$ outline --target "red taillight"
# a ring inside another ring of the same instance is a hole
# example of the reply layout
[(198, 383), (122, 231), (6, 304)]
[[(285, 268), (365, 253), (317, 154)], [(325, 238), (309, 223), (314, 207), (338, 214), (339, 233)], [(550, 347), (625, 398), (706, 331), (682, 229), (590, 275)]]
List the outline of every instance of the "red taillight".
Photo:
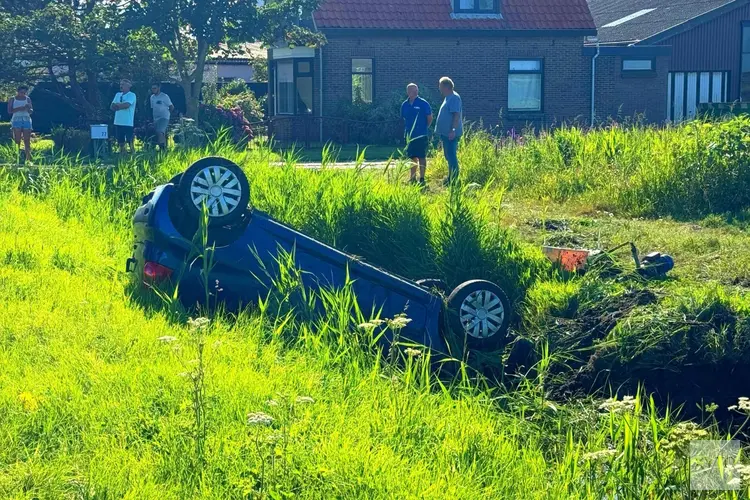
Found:
[(165, 279), (170, 277), (173, 271), (170, 269), (157, 263), (151, 262), (145, 262), (143, 270), (144, 277), (154, 281)]

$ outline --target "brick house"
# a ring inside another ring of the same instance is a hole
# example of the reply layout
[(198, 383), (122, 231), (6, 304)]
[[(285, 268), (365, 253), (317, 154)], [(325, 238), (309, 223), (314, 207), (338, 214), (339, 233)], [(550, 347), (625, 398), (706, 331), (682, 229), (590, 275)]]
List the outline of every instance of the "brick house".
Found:
[(376, 104), (398, 92), (404, 94), (407, 83), (416, 82), (436, 94), (439, 77), (450, 75), (463, 99), (465, 119), (491, 126), (502, 123), (505, 128), (522, 128), (529, 123), (541, 128), (565, 121), (587, 120), (590, 108), (591, 57), (582, 53), (584, 37), (596, 34), (595, 25), (585, 0), (413, 0), (407, 3), (388, 0), (324, 0), (313, 16), (314, 27), (326, 36), (327, 42), (321, 49), (280, 47), (269, 49), (269, 101), (271, 115), (278, 119), (303, 116), (318, 118), (313, 135), (326, 136), (326, 127), (344, 102), (359, 99)]
[[(598, 116), (617, 114), (617, 107), (622, 100), (623, 114), (644, 113), (650, 121), (659, 122), (666, 120), (677, 122), (695, 117), (699, 109), (727, 103), (750, 101), (750, 0), (587, 0), (597, 26), (598, 42), (596, 107)], [(583, 53), (592, 57), (596, 52), (595, 44), (588, 44)]]
[[(382, 105), (413, 81), (435, 93), (439, 77), (450, 76), (463, 99), (465, 120), (520, 130), (530, 124), (538, 129), (566, 122), (590, 123), (611, 118), (643, 117), (650, 122), (679, 121), (694, 117), (701, 105), (750, 100), (750, 0), (413, 0), (405, 3), (392, 0), (323, 0), (310, 25), (324, 34), (328, 42), (320, 49), (278, 46), (269, 50), (269, 108), (278, 138), (349, 141), (351, 135), (339, 133), (342, 104), (356, 100)], [(397, 116), (390, 122), (363, 121), (362, 128), (392, 129), (389, 135), (399, 136)]]

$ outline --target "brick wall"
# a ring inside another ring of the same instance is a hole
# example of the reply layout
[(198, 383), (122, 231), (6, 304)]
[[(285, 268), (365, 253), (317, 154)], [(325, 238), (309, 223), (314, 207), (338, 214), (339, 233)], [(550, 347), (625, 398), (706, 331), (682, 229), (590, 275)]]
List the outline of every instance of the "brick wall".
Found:
[(604, 56), (600, 55), (596, 62), (596, 119), (600, 121), (613, 118), (619, 121), (642, 114), (647, 122), (655, 123), (664, 122), (667, 117), (667, 81), (670, 57), (657, 57), (655, 61), (655, 73), (639, 76), (629, 76), (622, 72), (622, 56)]
[[(522, 128), (528, 124), (538, 127), (548, 127), (560, 122), (578, 120), (587, 121), (590, 113), (590, 58), (582, 55), (582, 38), (472, 37), (442, 35), (438, 37), (403, 37), (367, 36), (347, 38), (330, 37), (323, 49), (324, 116), (335, 116), (338, 101), (351, 99), (351, 58), (363, 57), (374, 59), (375, 100), (389, 99), (394, 91), (405, 94), (405, 86), (412, 81), (437, 88), (439, 77), (448, 76), (454, 80), (457, 92), (463, 97), (465, 120), (483, 122), (485, 126), (499, 125), (501, 112), (503, 128)], [(543, 111), (539, 113), (509, 113), (507, 99), (509, 58), (542, 58), (544, 62), (543, 93)]]

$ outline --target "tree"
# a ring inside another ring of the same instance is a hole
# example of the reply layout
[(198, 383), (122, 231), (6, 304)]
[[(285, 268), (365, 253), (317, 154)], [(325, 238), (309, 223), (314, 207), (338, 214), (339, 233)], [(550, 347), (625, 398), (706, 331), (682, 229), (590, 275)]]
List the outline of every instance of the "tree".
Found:
[(144, 29), (127, 31), (123, 24), (124, 18), (122, 9), (117, 2), (106, 0), (0, 0), (0, 64), (0, 81), (31, 84), (47, 79), (55, 84), (53, 90), (48, 90), (67, 102), (88, 120), (102, 119), (105, 109), (101, 104), (99, 84), (102, 79), (111, 80), (145, 74), (150, 79), (154, 73), (166, 73), (168, 63), (161, 45), (152, 32)]
[(188, 116), (196, 117), (207, 57), (225, 43), (232, 51), (239, 43), (257, 41), (271, 42), (284, 40), (291, 45), (316, 45), (323, 42), (323, 36), (313, 32), (304, 26), (318, 4), (318, 0), (274, 0), (262, 3), (257, 0), (141, 0), (131, 3), (127, 9), (128, 25), (134, 27), (149, 26), (169, 53), (174, 63), (179, 81), (185, 93)]

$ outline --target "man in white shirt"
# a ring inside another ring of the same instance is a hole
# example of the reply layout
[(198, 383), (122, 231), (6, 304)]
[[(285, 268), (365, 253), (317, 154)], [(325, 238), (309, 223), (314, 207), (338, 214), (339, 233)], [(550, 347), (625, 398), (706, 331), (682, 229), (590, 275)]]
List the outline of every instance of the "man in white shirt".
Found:
[(160, 83), (154, 83), (151, 88), (152, 95), (149, 102), (152, 109), (155, 131), (157, 136), (157, 143), (163, 152), (166, 148), (166, 135), (171, 115), (174, 109), (174, 106), (170, 98), (167, 94), (161, 92)]
[(115, 111), (114, 123), (115, 127), (115, 133), (119, 148), (120, 154), (124, 153), (126, 144), (128, 145), (130, 154), (134, 152), (134, 119), (136, 103), (136, 95), (131, 90), (132, 83), (128, 79), (123, 79), (120, 83), (120, 91), (115, 96), (111, 105), (111, 110)]

